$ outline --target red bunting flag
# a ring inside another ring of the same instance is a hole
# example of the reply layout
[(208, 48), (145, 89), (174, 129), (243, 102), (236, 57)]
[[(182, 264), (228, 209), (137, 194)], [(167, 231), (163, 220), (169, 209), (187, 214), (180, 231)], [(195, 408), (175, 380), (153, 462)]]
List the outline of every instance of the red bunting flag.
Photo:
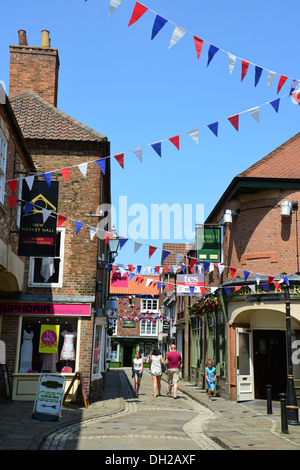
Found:
[(128, 265), (128, 267), (130, 271), (130, 272), (134, 271), (135, 267), (134, 269), (133, 265)]
[(119, 154), (113, 156), (115, 157), (115, 158), (123, 169), (124, 169), (124, 153)]
[(235, 288), (235, 292), (241, 289), (242, 286), (236, 286)]
[(175, 136), (171, 138), (168, 139), (173, 143), (175, 147), (179, 150), (179, 135), (178, 135), (176, 136)]
[(194, 37), (195, 46), (196, 50), (198, 59), (199, 59), (201, 52), (203, 44), (203, 40), (195, 36)]
[(277, 291), (279, 291), (279, 287), (280, 281), (274, 281), (274, 284)]
[(118, 268), (117, 266), (113, 265), (112, 272), (112, 274), (114, 274)]
[(8, 183), (11, 189), (13, 194), (15, 193), (17, 182), (16, 178), (15, 180), (8, 181)]
[(12, 209), (12, 208), (17, 201), (18, 199), (17, 197), (9, 195), (9, 208)]
[(197, 261), (197, 259), (195, 258), (190, 258), (190, 268), (191, 272), (193, 272), (193, 268), (195, 264)]
[(157, 247), (149, 246), (149, 260), (155, 251), (156, 251)]
[(66, 184), (68, 181), (68, 180), (70, 168), (67, 168), (60, 170), (62, 175), (64, 177)]
[(277, 91), (277, 95), (278, 94), (284, 84), (288, 78), (288, 77), (282, 75), (279, 80)]
[(237, 270), (237, 268), (230, 268), (230, 271), (232, 279), (233, 281), (236, 272)]
[(168, 274), (169, 268), (168, 266), (164, 266), (165, 275), (166, 274)]
[(242, 71), (241, 80), (242, 82), (248, 70), (249, 64), (250, 63), (244, 60), (242, 60)]
[(172, 283), (167, 283), (167, 292), (168, 292), (172, 289), (173, 285)]
[(268, 276), (268, 287), (270, 284), (275, 278), (274, 276)]
[(68, 217), (66, 217), (62, 215), (58, 215), (57, 224), (57, 228), (58, 228), (64, 223), (67, 218)]
[(238, 114), (233, 116), (232, 116), (228, 118), (229, 121), (238, 132), (239, 128), (239, 116)]
[(158, 275), (160, 272), (160, 266), (155, 266), (155, 268)]
[(205, 294), (206, 288), (204, 287), (200, 287), (201, 293), (203, 297)]
[(132, 25), (134, 23), (140, 19), (141, 17), (141, 16), (149, 9), (144, 6), (137, 2), (136, 2), (131, 18), (129, 23), (128, 26)]
[(107, 244), (112, 237), (113, 235), (113, 233), (107, 232), (105, 234), (105, 245), (107, 245)]

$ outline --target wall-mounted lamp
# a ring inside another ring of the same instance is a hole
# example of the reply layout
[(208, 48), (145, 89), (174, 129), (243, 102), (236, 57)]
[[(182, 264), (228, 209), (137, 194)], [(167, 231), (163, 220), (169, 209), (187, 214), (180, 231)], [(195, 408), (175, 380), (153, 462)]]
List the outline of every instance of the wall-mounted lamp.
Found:
[(225, 211), (223, 218), (223, 223), (224, 225), (228, 225), (228, 224), (232, 223), (232, 216), (238, 216), (240, 211), (240, 209), (237, 209), (237, 211), (229, 210), (230, 209), (226, 210)]
[(291, 209), (297, 210), (298, 208), (298, 201), (293, 201), (291, 202), (287, 201), (283, 201), (281, 204), (281, 216), (285, 217), (289, 217), (291, 214)]

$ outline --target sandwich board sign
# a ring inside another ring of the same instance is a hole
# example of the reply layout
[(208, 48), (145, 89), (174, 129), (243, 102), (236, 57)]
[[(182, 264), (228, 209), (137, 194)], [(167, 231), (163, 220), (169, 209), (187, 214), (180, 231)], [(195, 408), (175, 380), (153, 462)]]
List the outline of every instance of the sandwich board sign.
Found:
[(61, 410), (64, 394), (66, 379), (62, 374), (46, 374), (41, 375), (38, 382), (34, 406), (32, 416), (33, 419), (38, 419), (44, 421), (58, 421), (61, 415)]

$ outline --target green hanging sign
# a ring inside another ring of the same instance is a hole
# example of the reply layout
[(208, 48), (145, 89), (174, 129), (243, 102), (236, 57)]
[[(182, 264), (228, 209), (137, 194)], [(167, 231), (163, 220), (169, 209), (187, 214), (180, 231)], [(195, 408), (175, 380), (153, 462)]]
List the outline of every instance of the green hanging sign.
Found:
[(203, 227), (196, 227), (196, 241), (197, 257), (199, 261), (205, 261), (217, 263), (217, 262), (221, 262), (221, 227), (211, 228), (207, 228)]

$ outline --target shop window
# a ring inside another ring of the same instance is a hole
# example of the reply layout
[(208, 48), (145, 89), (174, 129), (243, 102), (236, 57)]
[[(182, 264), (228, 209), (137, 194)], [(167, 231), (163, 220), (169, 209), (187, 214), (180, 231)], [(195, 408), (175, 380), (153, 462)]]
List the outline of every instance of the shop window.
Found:
[(76, 348), (77, 326), (77, 319), (56, 318), (26, 317), (22, 317), (21, 345), (20, 350), (19, 365), (18, 369), (19, 373), (35, 372), (44, 373), (75, 373)]
[(29, 274), (29, 287), (62, 287), (63, 273), (65, 230), (64, 228), (59, 228), (56, 233), (55, 258), (40, 258), (30, 257)]
[(140, 324), (140, 335), (157, 335), (157, 324), (158, 324), (157, 320), (148, 320), (144, 321), (141, 321)]
[(120, 344), (118, 343), (112, 343), (111, 346), (111, 359), (110, 357), (111, 362), (120, 362), (121, 358), (121, 353)]
[(154, 312), (158, 311), (158, 299), (141, 298), (141, 311), (145, 311)]
[(7, 151), (7, 141), (1, 129), (0, 130), (0, 204), (4, 204), (5, 185), (6, 171)]

